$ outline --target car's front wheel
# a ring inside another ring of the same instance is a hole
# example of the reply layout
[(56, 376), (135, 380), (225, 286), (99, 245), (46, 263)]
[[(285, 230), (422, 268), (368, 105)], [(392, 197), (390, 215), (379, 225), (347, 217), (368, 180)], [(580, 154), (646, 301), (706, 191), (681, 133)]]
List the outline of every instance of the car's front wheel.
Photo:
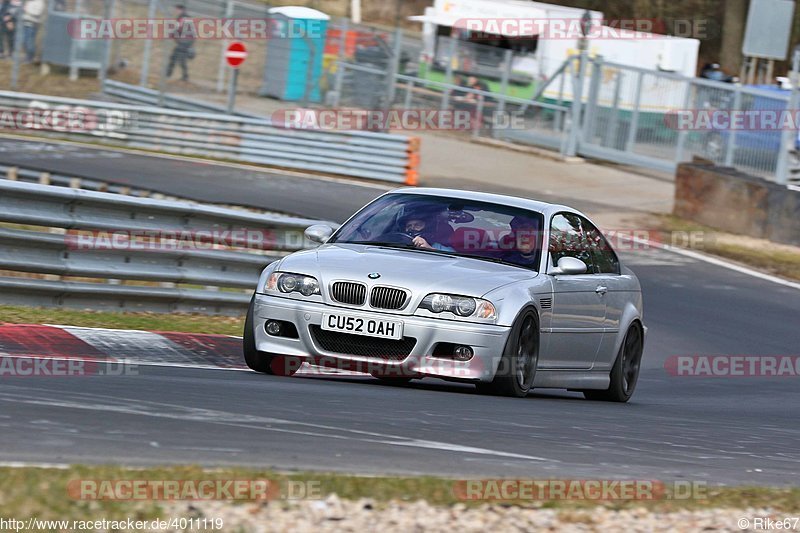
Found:
[(294, 358), (273, 354), (258, 351), (256, 347), (254, 325), (254, 297), (250, 303), (246, 318), (243, 334), (243, 353), (245, 362), (248, 368), (257, 372), (271, 375), (286, 376), (292, 376), (299, 368), (301, 362)]
[(505, 346), (498, 370), (492, 382), (488, 383), (480, 383), (476, 385), (480, 392), (513, 397), (525, 397), (532, 388), (538, 364), (539, 350), (539, 322), (536, 313), (532, 310), (527, 310), (516, 320)]
[(643, 332), (640, 324), (636, 321), (628, 330), (610, 375), (611, 380), (609, 388), (605, 390), (583, 390), (584, 397), (589, 400), (607, 401), (624, 403), (630, 400), (635, 390), (639, 375), (643, 350)]

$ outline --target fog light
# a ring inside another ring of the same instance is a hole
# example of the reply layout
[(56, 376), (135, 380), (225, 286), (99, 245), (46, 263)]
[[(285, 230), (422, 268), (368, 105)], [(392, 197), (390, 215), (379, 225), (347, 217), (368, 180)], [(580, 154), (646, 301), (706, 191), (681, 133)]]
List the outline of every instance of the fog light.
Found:
[(278, 336), (281, 332), (281, 326), (280, 322), (272, 320), (267, 321), (265, 326), (266, 332), (270, 335), (274, 336)]
[(454, 359), (458, 361), (468, 361), (473, 357), (474, 353), (472, 348), (468, 346), (456, 346), (454, 352)]

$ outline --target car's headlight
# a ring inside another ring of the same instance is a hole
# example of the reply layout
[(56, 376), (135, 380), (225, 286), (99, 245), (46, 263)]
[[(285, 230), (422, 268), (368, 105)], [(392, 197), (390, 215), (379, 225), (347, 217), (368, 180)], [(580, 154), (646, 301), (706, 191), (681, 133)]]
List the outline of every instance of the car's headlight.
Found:
[(320, 287), (316, 278), (304, 275), (279, 272), (274, 272), (268, 277), (265, 289), (273, 292), (290, 293), (297, 292), (305, 296), (320, 295)]
[(425, 297), (419, 307), (435, 313), (449, 312), (461, 317), (475, 317), (483, 319), (494, 319), (496, 316), (496, 310), (493, 304), (489, 301), (477, 298), (435, 293)]

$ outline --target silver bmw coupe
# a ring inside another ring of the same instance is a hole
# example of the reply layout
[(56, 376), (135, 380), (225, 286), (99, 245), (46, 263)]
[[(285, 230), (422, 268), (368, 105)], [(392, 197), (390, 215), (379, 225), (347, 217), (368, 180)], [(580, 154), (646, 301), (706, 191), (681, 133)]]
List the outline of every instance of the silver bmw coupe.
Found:
[(320, 247), (295, 253), (269, 265), (262, 273), (248, 312), (243, 339), (244, 358), (250, 369), (267, 374), (292, 375), (302, 363), (366, 373), (394, 383), (429, 377), (475, 384), (480, 391), (522, 398), (535, 387), (581, 391), (588, 400), (629, 401), (636, 387), (645, 337), (640, 283), (632, 271), (624, 266), (606, 238), (584, 214), (567, 207), (507, 196), (444, 189), (402, 188), (380, 196), (335, 230), (324, 224), (307, 228), (306, 237)]

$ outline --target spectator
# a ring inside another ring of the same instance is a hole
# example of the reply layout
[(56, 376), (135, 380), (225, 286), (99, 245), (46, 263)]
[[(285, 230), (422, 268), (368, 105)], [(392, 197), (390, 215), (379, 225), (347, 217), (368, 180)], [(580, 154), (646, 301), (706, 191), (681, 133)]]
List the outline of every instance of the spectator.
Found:
[(33, 62), (36, 52), (36, 38), (40, 24), (41, 24), (45, 9), (45, 0), (27, 0), (24, 5), (23, 12), (23, 47), (26, 53), (25, 62), (29, 63)]
[(176, 44), (170, 57), (166, 74), (168, 79), (171, 77), (176, 64), (180, 66), (182, 71), (182, 81), (189, 82), (188, 69), (188, 60), (194, 59), (195, 54), (194, 47), (194, 37), (193, 28), (182, 22), (190, 18), (185, 5), (179, 4), (174, 7), (177, 11), (176, 19), (180, 22), (178, 33), (174, 39)]
[(16, 17), (20, 8), (21, 0), (2, 0), (2, 4), (0, 4), (0, 57), (9, 57), (13, 56), (16, 24)]

